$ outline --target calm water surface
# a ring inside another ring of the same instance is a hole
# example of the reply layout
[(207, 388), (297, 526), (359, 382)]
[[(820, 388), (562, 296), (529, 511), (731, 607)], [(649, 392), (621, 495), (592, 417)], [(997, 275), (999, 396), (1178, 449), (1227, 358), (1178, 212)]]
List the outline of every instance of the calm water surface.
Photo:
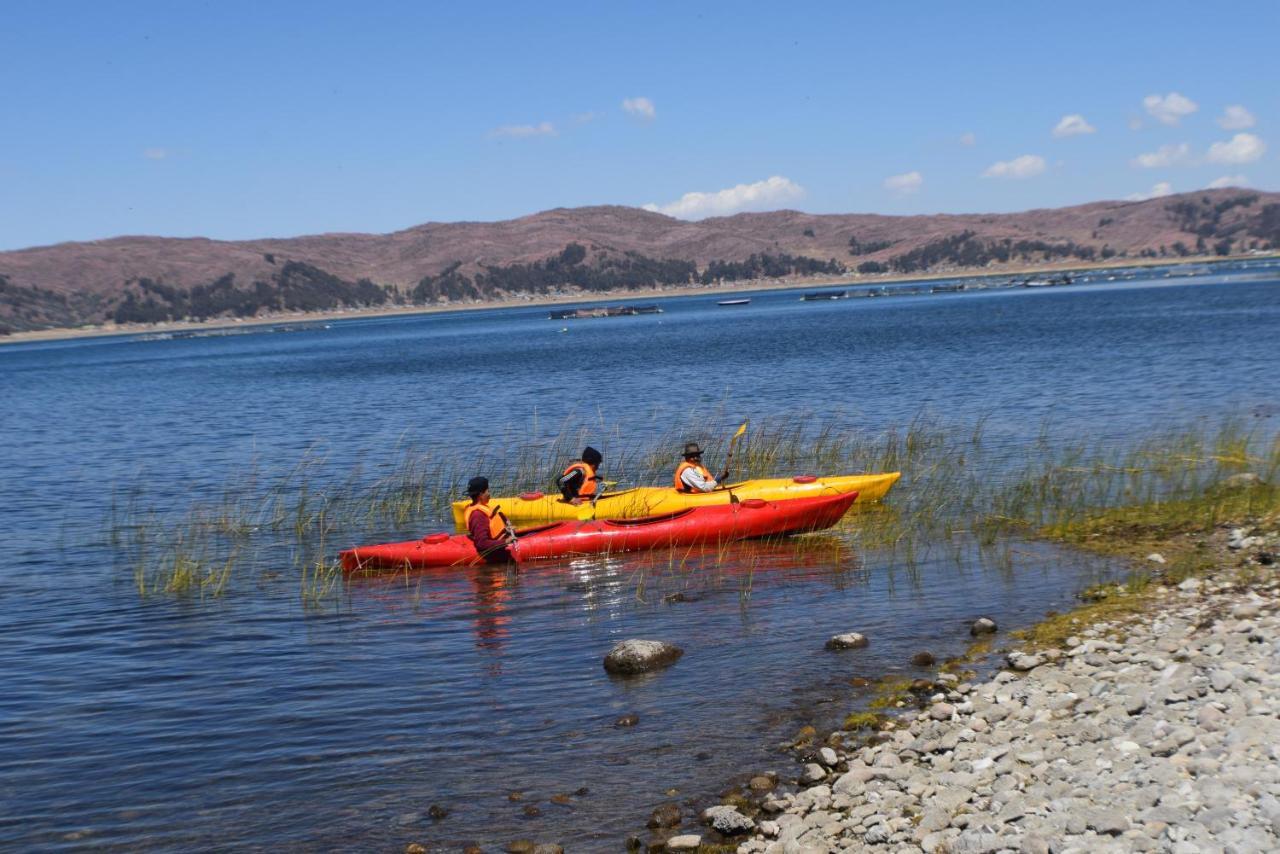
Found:
[[(903, 424), (922, 410), (958, 424), (984, 417), (990, 441), (1025, 447), (1047, 421), (1057, 435), (1126, 440), (1152, 427), (1236, 412), (1265, 421), (1280, 406), (1280, 282), (1257, 266), (1245, 275), (1135, 280), (1060, 288), (802, 303), (795, 292), (758, 292), (746, 308), (717, 308), (715, 296), (664, 301), (664, 315), (562, 322), (533, 307), (339, 323), (318, 331), (164, 341), (111, 339), (0, 347), (0, 519), (9, 539), (0, 599), (0, 661), (7, 684), (0, 703), (0, 848), (347, 847), (398, 851), (411, 840), (454, 848), (474, 840), (490, 851), (519, 836), (564, 843), (572, 850), (615, 850), (671, 786), (685, 798), (708, 797), (742, 772), (794, 769), (772, 746), (803, 723), (835, 724), (859, 699), (849, 677), (896, 671), (920, 647), (944, 656), (964, 648), (966, 621), (983, 612), (1012, 627), (1069, 604), (1074, 591), (1105, 569), (1037, 545), (1020, 546), (1011, 565), (989, 566), (966, 544), (936, 546), (910, 574), (851, 547), (848, 529), (802, 545), (745, 545), (728, 555), (692, 554), (675, 570), (670, 556), (644, 555), (541, 566), (353, 580), (322, 610), (304, 609), (288, 559), (210, 602), (138, 597), (128, 570), (116, 566), (103, 526), (115, 491), (138, 484), (155, 503), (180, 508), (250, 471), (284, 471), (308, 454), (323, 457), (319, 478), (379, 467), (408, 443), (462, 460), (507, 438), (556, 434), (565, 423), (608, 423), (615, 442), (640, 441), (710, 413), (730, 424), (744, 417), (836, 422), (871, 433)], [(643, 681), (610, 679), (599, 660), (617, 639), (662, 637), (687, 649), (678, 665)], [(869, 634), (873, 646), (851, 657), (823, 653), (825, 637), (849, 629)], [(440, 524), (424, 518), (402, 530), (350, 531), (351, 541), (420, 534)], [(641, 716), (636, 728), (612, 726), (626, 712)], [(442, 822), (427, 817), (432, 803), (452, 811)], [(549, 797), (582, 789), (563, 806)]]

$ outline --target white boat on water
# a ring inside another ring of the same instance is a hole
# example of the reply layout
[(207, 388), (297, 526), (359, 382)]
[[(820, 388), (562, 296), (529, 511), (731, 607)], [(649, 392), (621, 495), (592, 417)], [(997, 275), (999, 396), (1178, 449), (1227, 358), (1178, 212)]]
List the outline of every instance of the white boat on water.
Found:
[(717, 305), (724, 306), (733, 306), (746, 305), (751, 302), (751, 298), (738, 298), (734, 299), (719, 300)]

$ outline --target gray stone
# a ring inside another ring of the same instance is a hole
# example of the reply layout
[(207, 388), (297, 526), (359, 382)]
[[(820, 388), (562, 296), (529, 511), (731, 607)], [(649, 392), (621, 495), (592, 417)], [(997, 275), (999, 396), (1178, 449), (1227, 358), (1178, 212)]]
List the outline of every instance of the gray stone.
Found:
[(949, 851), (953, 854), (984, 854), (997, 851), (1005, 847), (1005, 841), (995, 833), (966, 829), (950, 844)]
[(932, 719), (938, 721), (943, 721), (950, 720), (955, 714), (955, 707), (946, 703), (939, 702), (930, 707), (929, 714)]
[(1215, 691), (1221, 693), (1226, 691), (1235, 681), (1235, 677), (1228, 671), (1224, 669), (1219, 669), (1212, 672), (1210, 676), (1210, 683)]
[(995, 621), (986, 617), (981, 617), (974, 621), (970, 627), (970, 634), (975, 637), (994, 633), (998, 631), (998, 627)]
[(683, 649), (661, 641), (630, 639), (617, 643), (603, 659), (604, 669), (611, 673), (622, 675), (632, 675), (648, 672), (668, 666), (683, 656)]
[(667, 849), (671, 851), (695, 851), (701, 846), (701, 836), (694, 834), (688, 834), (671, 837), (667, 842)]
[(1006, 660), (1009, 666), (1014, 670), (1022, 672), (1029, 671), (1043, 664), (1043, 660), (1040, 656), (1019, 651), (1013, 651), (1007, 655)]
[(1223, 481), (1223, 486), (1228, 489), (1239, 489), (1252, 488), (1264, 484), (1265, 480), (1258, 474), (1253, 472), (1243, 472), (1230, 476)]
[(830, 638), (825, 644), (825, 648), (829, 650), (840, 650), (860, 648), (866, 647), (870, 641), (863, 635), (855, 632), (836, 635)]
[(1117, 836), (1128, 830), (1130, 826), (1128, 818), (1119, 810), (1101, 809), (1091, 811), (1087, 820), (1087, 826), (1099, 834)]
[(750, 832), (755, 829), (756, 825), (752, 819), (741, 814), (736, 807), (725, 805), (708, 807), (702, 814), (703, 820), (719, 833), (726, 835), (733, 835)]

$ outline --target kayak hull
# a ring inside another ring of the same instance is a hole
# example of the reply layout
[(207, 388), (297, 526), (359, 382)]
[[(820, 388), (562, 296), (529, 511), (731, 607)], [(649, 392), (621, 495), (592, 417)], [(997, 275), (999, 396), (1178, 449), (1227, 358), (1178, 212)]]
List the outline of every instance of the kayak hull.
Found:
[[(856, 492), (859, 504), (881, 500), (900, 477), (900, 472), (810, 478), (806, 477), (747, 480), (710, 493), (681, 493), (670, 487), (643, 487), (604, 493), (595, 503), (571, 504), (559, 496), (536, 493), (492, 498), (490, 503), (499, 508), (514, 525), (559, 520), (624, 519), (665, 514), (692, 507), (729, 505), (732, 498), (774, 501), (835, 495)], [(470, 502), (464, 500), (453, 503), (451, 507), (457, 531), (465, 530), (462, 513)]]
[[(517, 542), (508, 549), (515, 560), (521, 562), (650, 549), (727, 543), (746, 539), (797, 534), (826, 529), (836, 524), (858, 497), (856, 492), (772, 502), (752, 498), (736, 503), (684, 508), (665, 514), (629, 519), (565, 520), (517, 532)], [(413, 541), (358, 547), (341, 552), (340, 558), (345, 571), (376, 570), (474, 565), (484, 562), (467, 536), (438, 533)]]

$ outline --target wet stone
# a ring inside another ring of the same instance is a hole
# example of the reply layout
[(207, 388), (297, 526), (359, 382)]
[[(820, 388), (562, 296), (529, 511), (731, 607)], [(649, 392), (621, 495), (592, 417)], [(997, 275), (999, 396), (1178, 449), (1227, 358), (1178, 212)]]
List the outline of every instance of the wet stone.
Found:
[(975, 637), (995, 633), (998, 629), (996, 622), (986, 617), (981, 617), (974, 621), (970, 626), (970, 634)]
[(864, 635), (854, 632), (832, 636), (825, 644), (825, 648), (829, 650), (841, 650), (862, 648), (868, 646), (868, 640)]
[(682, 820), (681, 807), (675, 803), (664, 803), (654, 809), (647, 824), (651, 828), (666, 828), (678, 826)]
[(629, 639), (616, 644), (603, 659), (604, 669), (608, 672), (621, 675), (631, 675), (649, 672), (671, 665), (683, 655), (683, 650), (677, 646), (656, 640)]

